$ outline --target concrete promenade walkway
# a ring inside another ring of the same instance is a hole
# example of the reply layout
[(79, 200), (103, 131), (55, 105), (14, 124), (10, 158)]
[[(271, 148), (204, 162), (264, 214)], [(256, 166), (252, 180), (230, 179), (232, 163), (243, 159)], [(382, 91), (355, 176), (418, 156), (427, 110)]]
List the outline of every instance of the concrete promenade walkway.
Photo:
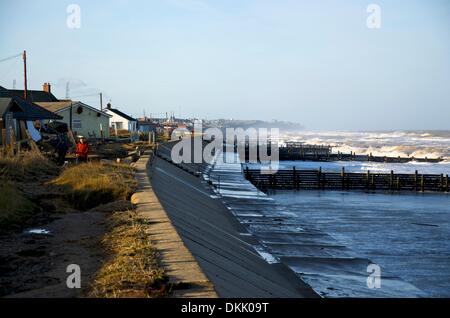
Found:
[(145, 218), (148, 222), (149, 226), (148, 235), (154, 247), (158, 252), (161, 260), (161, 264), (174, 287), (172, 297), (217, 297), (212, 284), (205, 275), (192, 255), (186, 247), (172, 224), (172, 223), (155, 194), (149, 181), (148, 173), (149, 155), (143, 155), (134, 165), (137, 171), (136, 176), (138, 183), (138, 190), (132, 197), (133, 204), (136, 204), (139, 216)]

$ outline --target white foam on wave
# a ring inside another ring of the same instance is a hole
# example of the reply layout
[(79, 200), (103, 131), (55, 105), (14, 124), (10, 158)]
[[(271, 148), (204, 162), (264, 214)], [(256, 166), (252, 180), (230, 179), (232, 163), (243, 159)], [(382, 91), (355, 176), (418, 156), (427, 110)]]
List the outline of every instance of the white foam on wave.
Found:
[(318, 132), (306, 131), (286, 134), (281, 137), (282, 143), (289, 141), (300, 141), (307, 144), (320, 145), (325, 144), (333, 147), (333, 152), (337, 152), (348, 153), (353, 152), (357, 154), (367, 155), (371, 154), (375, 156), (408, 157), (425, 158), (450, 158), (450, 132), (441, 132), (437, 133), (427, 132), (362, 132), (322, 131)]

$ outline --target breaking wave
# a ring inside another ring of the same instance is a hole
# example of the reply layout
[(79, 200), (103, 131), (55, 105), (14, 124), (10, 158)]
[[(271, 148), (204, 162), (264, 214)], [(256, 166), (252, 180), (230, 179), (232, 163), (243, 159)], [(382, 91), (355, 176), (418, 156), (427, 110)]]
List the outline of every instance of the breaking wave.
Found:
[(322, 131), (318, 132), (308, 131), (299, 131), (301, 132), (286, 134), (281, 136), (282, 142), (291, 141), (299, 141), (308, 144), (326, 144), (333, 147), (333, 152), (338, 152), (347, 153), (354, 152), (357, 154), (371, 154), (374, 156), (408, 157), (425, 158), (443, 158), (450, 161), (450, 131), (444, 131), (428, 132), (424, 131), (412, 132), (348, 132), (344, 131), (340, 132), (332, 132)]

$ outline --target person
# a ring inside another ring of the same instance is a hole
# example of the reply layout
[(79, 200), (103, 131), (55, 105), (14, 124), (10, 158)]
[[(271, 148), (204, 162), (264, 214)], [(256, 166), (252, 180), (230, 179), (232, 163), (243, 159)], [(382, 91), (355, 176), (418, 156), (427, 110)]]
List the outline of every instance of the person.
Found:
[(65, 162), (65, 158), (67, 153), (69, 149), (68, 141), (67, 140), (65, 134), (60, 133), (57, 137), (57, 143), (55, 148), (57, 155), (57, 164), (59, 165), (63, 165)]
[(89, 147), (83, 136), (80, 136), (79, 141), (76, 145), (76, 154), (77, 162), (87, 162), (88, 156)]

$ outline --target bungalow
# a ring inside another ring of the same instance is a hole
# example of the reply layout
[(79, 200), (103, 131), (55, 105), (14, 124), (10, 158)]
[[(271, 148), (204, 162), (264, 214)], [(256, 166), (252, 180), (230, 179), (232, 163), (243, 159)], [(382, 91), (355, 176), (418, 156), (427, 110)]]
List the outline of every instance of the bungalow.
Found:
[(131, 141), (139, 139), (138, 128), (138, 120), (122, 112), (117, 109), (112, 108), (110, 103), (108, 103), (105, 112), (106, 113), (112, 116), (111, 121), (111, 127), (115, 132), (117, 138), (118, 130), (124, 130), (128, 132), (130, 137)]
[(108, 103), (105, 112), (106, 113), (112, 116), (111, 118), (110, 125), (111, 123), (111, 128), (119, 130), (126, 130), (130, 132), (131, 133), (136, 133), (138, 129), (138, 120), (122, 112), (117, 109), (112, 108), (110, 103)]
[(0, 86), (0, 143), (4, 145), (16, 140), (23, 140), (28, 138), (27, 131), (35, 141), (40, 140), (40, 133), (34, 128), (33, 121), (54, 120), (58, 120), (62, 117), (37, 105), (16, 96), (11, 96), (9, 91)]
[(161, 135), (163, 133), (163, 129), (162, 128), (157, 122), (153, 122), (150, 118), (144, 117), (143, 118), (139, 118), (138, 123), (138, 129), (140, 134), (144, 136), (144, 140), (148, 140), (151, 142), (155, 142), (156, 140), (157, 135)]
[(42, 107), (57, 114), (62, 117), (61, 121), (67, 124), (72, 131), (74, 135), (82, 135), (89, 138), (109, 138), (109, 127), (111, 115), (108, 114), (93, 107), (79, 101), (61, 100), (62, 101), (50, 102), (38, 102), (37, 104)]
[(138, 128), (139, 132), (148, 134), (149, 132), (156, 133), (161, 132), (157, 129), (161, 127), (160, 126), (159, 124), (146, 117), (143, 117), (138, 119)]

